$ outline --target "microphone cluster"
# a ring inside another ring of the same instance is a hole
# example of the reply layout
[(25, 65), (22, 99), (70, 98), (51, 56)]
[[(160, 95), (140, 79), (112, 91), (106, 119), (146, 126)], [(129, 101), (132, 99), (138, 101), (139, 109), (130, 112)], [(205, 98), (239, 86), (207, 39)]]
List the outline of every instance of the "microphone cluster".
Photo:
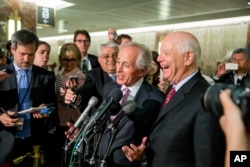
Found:
[[(117, 88), (111, 91), (108, 96), (97, 109), (93, 115), (86, 121), (87, 118), (89, 114), (89, 111), (98, 103), (98, 99), (94, 96), (89, 100), (88, 105), (75, 123), (70, 133), (71, 134), (82, 124), (85, 122), (84, 124), (79, 131), (77, 137), (76, 137), (69, 143), (65, 146), (65, 152), (75, 139), (76, 141), (77, 141), (73, 147), (75, 151), (74, 152), (75, 155), (79, 155), (80, 152), (82, 152), (82, 144), (84, 141), (85, 145), (85, 152), (88, 146), (89, 148), (89, 141), (98, 133), (102, 135), (102, 132), (103, 134), (105, 128), (109, 129), (110, 130), (116, 129), (119, 125), (120, 120), (126, 115), (131, 115), (134, 111), (136, 107), (136, 105), (135, 101), (128, 101), (124, 103), (125, 104), (121, 106), (119, 102), (122, 98), (123, 95), (121, 89)], [(107, 127), (108, 120), (110, 120), (110, 115), (115, 116), (115, 119), (109, 123)], [(96, 149), (94, 149), (93, 155), (95, 155), (96, 151)]]

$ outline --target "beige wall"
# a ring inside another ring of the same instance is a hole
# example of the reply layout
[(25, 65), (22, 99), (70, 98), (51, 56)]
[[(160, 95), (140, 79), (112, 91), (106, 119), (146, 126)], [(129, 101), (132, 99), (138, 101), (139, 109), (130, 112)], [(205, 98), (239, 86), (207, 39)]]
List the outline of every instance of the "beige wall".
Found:
[[(232, 50), (239, 47), (245, 47), (246, 42), (250, 37), (248, 36), (249, 32), (249, 24), (243, 24), (239, 25), (235, 25), (215, 27), (200, 28), (188, 29), (182, 29), (195, 35), (198, 39), (200, 43), (202, 51), (201, 60), (201, 66), (203, 73), (210, 75), (215, 69), (216, 62), (231, 53)], [(152, 50), (158, 50), (158, 43), (160, 36), (175, 30), (167, 30), (164, 32), (153, 32), (137, 33), (129, 34), (133, 37), (133, 41), (135, 41), (146, 45)], [(69, 38), (57, 41), (46, 41), (52, 45), (51, 59), (50, 62), (54, 62), (57, 61), (58, 47), (64, 43), (71, 42), (73, 41), (73, 37), (69, 37)], [(108, 39), (106, 35), (101, 36), (92, 37), (91, 47), (90, 45), (89, 53), (97, 55), (97, 49), (100, 44), (107, 42)]]

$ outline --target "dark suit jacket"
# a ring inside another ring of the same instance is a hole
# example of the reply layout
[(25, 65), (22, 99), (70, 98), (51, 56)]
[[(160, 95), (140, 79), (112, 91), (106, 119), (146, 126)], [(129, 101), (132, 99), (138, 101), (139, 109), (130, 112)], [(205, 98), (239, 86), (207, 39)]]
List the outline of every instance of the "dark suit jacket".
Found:
[(96, 68), (87, 72), (87, 75), (85, 83), (79, 88), (78, 92), (81, 96), (82, 97), (82, 101), (81, 105), (82, 109), (80, 110), (84, 110), (87, 106), (89, 99), (93, 96), (97, 97), (99, 100), (98, 104), (96, 106), (97, 108), (100, 103), (101, 105), (102, 99), (102, 93), (104, 84), (113, 81), (111, 77), (105, 72), (101, 69), (103, 68)]
[[(37, 107), (43, 103), (47, 104), (50, 103), (54, 103), (57, 107), (56, 102), (55, 90), (54, 85), (55, 77), (53, 73), (49, 71), (39, 67), (33, 65), (31, 77), (31, 90), (30, 99), (33, 107)], [(5, 68), (13, 70), (9, 77), (4, 80), (0, 82), (0, 107), (4, 108), (7, 112), (8, 109), (16, 108), (18, 111), (19, 106), (18, 105), (18, 90), (16, 77), (16, 73), (12, 62), (5, 67), (1, 67), (1, 69)], [(55, 126), (51, 124), (57, 124), (59, 120), (58, 116), (56, 111), (51, 114), (49, 118), (40, 119), (36, 119), (31, 116), (31, 124), (32, 138), (34, 142), (33, 144), (41, 144), (45, 139), (47, 133), (49, 129), (53, 126)], [(16, 128), (7, 128), (2, 124), (0, 122), (0, 132), (3, 131), (10, 132), (14, 138)], [(13, 143), (9, 143), (10, 147)]]
[[(136, 162), (131, 164), (127, 159), (121, 149), (122, 146), (127, 145), (131, 143), (138, 145), (141, 143), (142, 137), (148, 136), (152, 125), (156, 118), (157, 118), (158, 112), (164, 99), (164, 94), (153, 86), (144, 81), (137, 93), (134, 99), (136, 103), (137, 107), (135, 111), (130, 118), (126, 116), (122, 118), (120, 122), (113, 142), (110, 150), (110, 154), (107, 160), (108, 166), (118, 166), (123, 167), (136, 166), (140, 165), (140, 162)], [(105, 130), (101, 142), (99, 152), (99, 156), (102, 157), (105, 153), (107, 149), (108, 142), (111, 136), (111, 130)], [(115, 88), (120, 88), (120, 85), (117, 85), (114, 81), (105, 85), (104, 89), (104, 97), (106, 98), (110, 91)]]
[(92, 69), (99, 68), (100, 66), (100, 64), (99, 64), (97, 56), (90, 54), (88, 54), (88, 58), (91, 64)]
[(159, 167), (223, 167), (225, 149), (224, 136), (220, 128), (218, 118), (214, 115), (204, 110), (201, 105), (201, 97), (206, 89), (209, 85), (201, 75), (199, 72), (186, 83), (178, 90), (166, 107), (161, 110), (157, 119), (153, 126), (150, 136), (150, 142), (147, 156), (149, 160), (148, 166)]
[[(234, 75), (233, 71), (229, 71), (227, 72), (218, 79), (220, 80), (215, 80), (215, 79), (213, 80), (217, 83), (232, 84), (234, 85)], [(247, 73), (246, 76), (243, 77), (239, 84), (239, 85), (243, 85), (246, 83), (244, 83), (248, 78), (248, 83), (250, 78), (249, 73)]]

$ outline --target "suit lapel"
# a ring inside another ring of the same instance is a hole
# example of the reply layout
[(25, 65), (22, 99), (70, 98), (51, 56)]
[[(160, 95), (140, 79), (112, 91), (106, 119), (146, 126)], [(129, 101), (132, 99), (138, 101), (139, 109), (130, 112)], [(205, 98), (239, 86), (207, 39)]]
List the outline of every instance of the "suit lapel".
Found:
[(153, 126), (153, 127), (162, 119), (173, 110), (177, 106), (183, 101), (185, 100), (186, 96), (186, 94), (190, 93), (191, 90), (194, 86), (201, 78), (202, 77), (200, 73), (199, 72), (196, 74), (180, 88), (175, 94), (170, 101), (166, 106), (165, 108), (162, 108)]

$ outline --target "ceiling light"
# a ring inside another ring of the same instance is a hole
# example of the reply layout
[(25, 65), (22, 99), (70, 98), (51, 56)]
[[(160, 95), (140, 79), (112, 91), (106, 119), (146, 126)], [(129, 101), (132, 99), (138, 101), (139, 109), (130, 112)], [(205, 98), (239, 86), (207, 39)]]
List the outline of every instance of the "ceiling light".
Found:
[(66, 1), (60, 0), (21, 0), (23, 1), (31, 3), (35, 3), (38, 6), (43, 6), (58, 9), (56, 10), (69, 7), (75, 5), (74, 3), (64, 2)]

